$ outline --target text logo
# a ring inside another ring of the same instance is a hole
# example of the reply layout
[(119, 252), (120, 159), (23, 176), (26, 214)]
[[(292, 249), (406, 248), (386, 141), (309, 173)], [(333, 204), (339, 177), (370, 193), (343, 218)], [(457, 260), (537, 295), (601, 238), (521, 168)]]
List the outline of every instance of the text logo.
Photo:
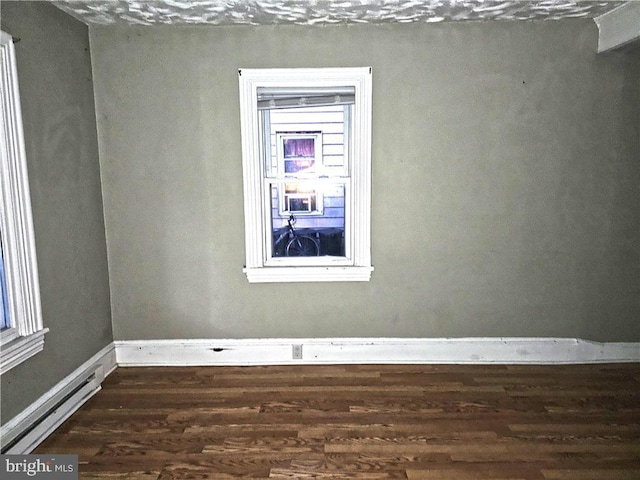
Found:
[(78, 480), (78, 455), (0, 455), (0, 478), (8, 480), (29, 479), (66, 480)]

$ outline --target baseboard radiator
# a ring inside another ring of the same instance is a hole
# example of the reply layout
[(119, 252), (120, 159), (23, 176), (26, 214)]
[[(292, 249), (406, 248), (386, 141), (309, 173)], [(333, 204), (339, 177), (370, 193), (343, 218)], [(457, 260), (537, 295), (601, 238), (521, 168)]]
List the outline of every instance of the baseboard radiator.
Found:
[(23, 419), (24, 428), (17, 424), (5, 437), (3, 434), (1, 454), (23, 454), (31, 452), (35, 447), (87, 401), (101, 389), (101, 382), (104, 377), (101, 365), (86, 377), (82, 377), (57, 393), (47, 402)]

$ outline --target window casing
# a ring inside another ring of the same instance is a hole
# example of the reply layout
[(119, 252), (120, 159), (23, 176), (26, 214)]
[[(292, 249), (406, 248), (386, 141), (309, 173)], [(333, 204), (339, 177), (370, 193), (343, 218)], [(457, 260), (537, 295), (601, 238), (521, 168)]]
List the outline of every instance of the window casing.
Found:
[[(372, 271), (370, 247), (371, 159), (371, 68), (278, 69), (239, 69), (243, 167), (246, 263), (244, 271), (249, 282), (358, 281), (369, 281)], [(300, 254), (300, 238), (316, 249)], [(290, 219), (294, 228), (287, 227)]]
[(4, 373), (44, 349), (44, 335), (49, 331), (43, 327), (37, 266), (28, 177), (24, 144), (14, 45), (12, 37), (4, 32), (0, 32), (0, 109), (0, 196), (0, 237), (4, 262), (6, 285), (6, 298), (9, 322), (0, 332), (0, 373)]

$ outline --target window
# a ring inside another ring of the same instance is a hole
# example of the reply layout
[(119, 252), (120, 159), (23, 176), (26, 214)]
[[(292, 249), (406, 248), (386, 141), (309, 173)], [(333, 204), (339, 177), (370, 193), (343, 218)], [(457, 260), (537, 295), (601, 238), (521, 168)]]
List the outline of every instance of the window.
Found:
[(0, 373), (5, 372), (42, 350), (44, 346), (44, 336), (48, 330), (43, 328), (35, 248), (26, 160), (24, 146), (14, 46), (12, 36), (0, 31), (0, 89), (1, 124), (0, 128), (0, 224), (2, 307), (3, 312), (0, 333)]
[[(301, 112), (312, 119), (315, 114), (313, 110), (303, 109), (296, 111), (292, 109), (280, 110), (267, 110), (263, 115), (268, 115), (272, 121), (268, 123), (271, 127), (271, 131), (265, 133), (270, 136), (275, 133), (277, 145), (278, 157), (276, 177), (305, 178), (317, 178), (321, 173), (323, 159), (322, 150), (322, 132), (310, 132), (284, 133), (278, 131), (279, 125), (277, 118), (293, 110), (294, 119), (296, 114)], [(313, 187), (306, 187), (293, 183), (284, 184), (284, 191), (281, 187), (277, 193), (280, 208), (279, 213), (281, 217), (293, 214), (300, 215), (322, 215), (324, 205), (320, 190)]]
[(245, 270), (249, 282), (360, 281), (369, 281), (372, 272), (370, 247), (371, 147), (371, 99), (372, 91), (371, 68), (279, 69), (239, 69), (243, 165), (246, 261)]

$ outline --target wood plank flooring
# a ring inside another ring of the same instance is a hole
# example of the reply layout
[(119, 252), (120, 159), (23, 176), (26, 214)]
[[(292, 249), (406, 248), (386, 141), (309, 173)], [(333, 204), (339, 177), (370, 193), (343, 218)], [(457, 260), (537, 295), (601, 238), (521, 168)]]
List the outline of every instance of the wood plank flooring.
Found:
[(640, 479), (640, 364), (609, 365), (529, 366), (378, 365), (163, 368), (119, 368), (104, 381), (103, 388), (33, 453), (79, 453), (81, 479), (308, 479), (362, 479), (455, 480), (512, 479), (597, 480)]

